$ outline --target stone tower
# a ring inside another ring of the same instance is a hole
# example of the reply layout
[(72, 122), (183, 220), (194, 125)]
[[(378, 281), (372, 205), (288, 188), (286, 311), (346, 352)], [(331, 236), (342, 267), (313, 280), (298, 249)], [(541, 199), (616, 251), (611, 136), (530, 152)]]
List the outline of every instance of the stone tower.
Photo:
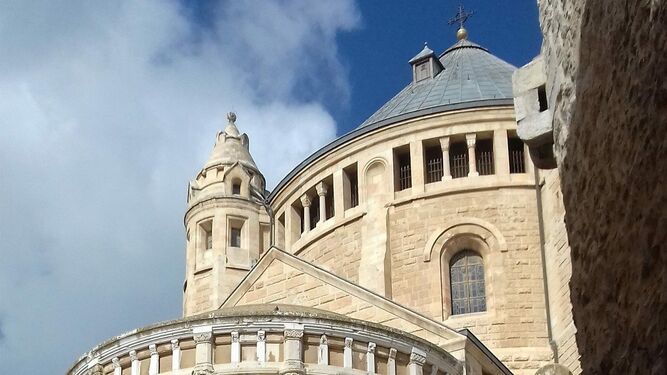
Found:
[(207, 162), (188, 187), (188, 207), (184, 220), (186, 228), (186, 274), (183, 303), (184, 317), (217, 309), (225, 299), (258, 260), (262, 252), (268, 248), (270, 243), (270, 220), (263, 205), (265, 181), (249, 152), (249, 140), (246, 134), (241, 134), (235, 124), (236, 115), (230, 112), (227, 117), (229, 121), (225, 129), (217, 134), (215, 145)]

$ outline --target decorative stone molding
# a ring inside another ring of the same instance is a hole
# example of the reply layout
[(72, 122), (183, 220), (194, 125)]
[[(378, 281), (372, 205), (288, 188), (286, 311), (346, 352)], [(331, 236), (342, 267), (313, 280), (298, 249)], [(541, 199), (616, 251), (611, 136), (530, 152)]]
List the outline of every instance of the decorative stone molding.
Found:
[(304, 334), (303, 330), (293, 329), (287, 329), (284, 331), (284, 335), (285, 339), (300, 339), (302, 338)]
[(423, 351), (419, 349), (415, 348), (413, 348), (411, 352), (410, 357), (409, 364), (416, 364), (420, 366), (424, 365), (426, 361), (426, 353)]
[(442, 250), (445, 243), (456, 236), (466, 234), (476, 236), (482, 239), (489, 247), (493, 251), (497, 251), (504, 252), (508, 250), (507, 244), (501, 232), (492, 224), (481, 219), (469, 217), (465, 218), (466, 217), (453, 220), (449, 222), (440, 229), (433, 232), (426, 244), (424, 248), (424, 262), (429, 262), (432, 258), (434, 254), (438, 254)]

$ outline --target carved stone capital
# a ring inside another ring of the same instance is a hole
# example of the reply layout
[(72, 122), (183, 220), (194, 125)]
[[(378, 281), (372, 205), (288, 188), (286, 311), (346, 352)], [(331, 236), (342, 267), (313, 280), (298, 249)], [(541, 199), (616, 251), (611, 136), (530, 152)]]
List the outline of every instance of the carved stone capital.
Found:
[(323, 182), (321, 182), (316, 185), (316, 191), (318, 196), (324, 196), (327, 194), (328, 190), (328, 185)]
[(302, 202), (303, 207), (310, 207), (311, 205), (311, 201), (310, 197), (306, 194), (305, 194), (300, 197), (301, 204)]
[(239, 332), (235, 331), (231, 332), (231, 339), (232, 343), (238, 343), (239, 341)]
[(192, 375), (211, 375), (214, 373), (214, 369), (212, 365), (213, 364), (199, 364), (197, 365), (196, 365), (192, 372)]
[(450, 143), (450, 138), (448, 137), (443, 137), (438, 141), (440, 141), (441, 149), (443, 152), (447, 152), (449, 151)]
[(300, 339), (302, 338), (304, 333), (303, 330), (295, 329), (287, 329), (284, 331), (284, 335), (285, 339)]
[(345, 339), (344, 344), (345, 348), (350, 348), (352, 347), (353, 339), (348, 337), (346, 338)]
[(91, 375), (104, 375), (104, 368), (102, 365), (98, 364), (95, 365), (87, 372)]
[(193, 338), (196, 344), (210, 343), (212, 339), (212, 332), (198, 332), (193, 334)]
[(320, 345), (328, 345), (328, 340), (327, 336), (323, 334), (320, 339)]
[(475, 146), (476, 140), (476, 134), (472, 133), (474, 134), (467, 134), (465, 135), (468, 148), (471, 148)]
[(156, 355), (158, 354), (156, 345), (155, 344), (151, 344), (150, 346), (149, 344), (149, 349), (151, 356)]
[(260, 342), (265, 342), (266, 338), (266, 336), (265, 331), (261, 330), (257, 332), (257, 341)]
[(413, 347), (410, 357), (409, 363), (412, 364), (416, 364), (420, 366), (424, 365), (426, 361), (426, 353), (421, 350), (414, 348)]
[(397, 350), (394, 348), (390, 348), (389, 353), (389, 358), (394, 359), (396, 358)]
[(367, 352), (370, 353), (375, 353), (376, 348), (376, 344), (372, 342), (369, 342), (368, 345)]
[(138, 359), (136, 350), (133, 350), (129, 352), (129, 356), (132, 362), (133, 361), (137, 361)]
[(179, 341), (176, 339), (172, 339), (171, 342), (171, 347), (172, 351), (174, 351), (180, 348), (179, 345)]

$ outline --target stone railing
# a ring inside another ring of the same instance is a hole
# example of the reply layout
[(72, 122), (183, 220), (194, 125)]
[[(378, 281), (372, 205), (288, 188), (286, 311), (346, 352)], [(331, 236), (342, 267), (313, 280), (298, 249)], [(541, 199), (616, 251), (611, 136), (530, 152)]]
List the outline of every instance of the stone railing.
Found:
[(100, 345), (79, 360), (69, 371), (68, 375), (112, 375), (173, 374), (335, 374), (339, 373), (358, 374), (376, 373), (398, 375), (441, 375), (462, 373), (462, 364), (444, 350), (416, 337), (400, 331), (318, 310), (291, 306), (262, 305), (222, 310), (213, 313), (160, 324), (119, 336)]

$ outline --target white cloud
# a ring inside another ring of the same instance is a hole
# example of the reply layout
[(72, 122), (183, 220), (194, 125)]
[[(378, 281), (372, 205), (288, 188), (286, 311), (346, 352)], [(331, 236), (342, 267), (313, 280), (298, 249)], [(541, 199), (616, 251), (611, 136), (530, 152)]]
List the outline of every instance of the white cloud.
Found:
[(356, 26), (360, 17), (353, 1), (320, 2), (306, 1), (223, 2), (200, 18), (177, 2), (153, 1), (7, 1), (0, 3), (0, 232), (0, 362), (7, 373), (63, 373), (76, 357), (102, 340), (135, 327), (179, 316), (184, 256), (183, 217), (187, 182), (204, 162), (213, 145), (216, 130), (224, 126), (226, 111), (236, 110), (240, 129), (250, 134), (252, 154), (272, 186), (303, 158), (335, 136), (335, 122), (321, 103), (326, 96), (346, 102), (349, 88), (336, 48), (336, 34)]

